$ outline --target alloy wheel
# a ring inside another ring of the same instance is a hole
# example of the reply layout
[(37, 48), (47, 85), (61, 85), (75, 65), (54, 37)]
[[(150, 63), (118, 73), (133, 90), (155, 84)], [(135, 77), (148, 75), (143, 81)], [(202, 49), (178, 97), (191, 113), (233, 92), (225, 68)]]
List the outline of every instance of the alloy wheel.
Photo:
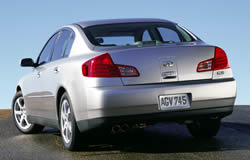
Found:
[(24, 101), (24, 98), (22, 97), (20, 97), (16, 99), (14, 106), (14, 116), (16, 121), (18, 125), (21, 129), (25, 130), (29, 129), (29, 128), (31, 125), (32, 124), (28, 122), (27, 118), (26, 109)]
[(62, 103), (61, 110), (61, 122), (60, 120), (61, 124), (61, 131), (63, 138), (66, 143), (69, 143), (71, 141), (72, 137), (72, 124), (71, 115), (71, 111), (69, 103), (67, 99), (64, 99)]

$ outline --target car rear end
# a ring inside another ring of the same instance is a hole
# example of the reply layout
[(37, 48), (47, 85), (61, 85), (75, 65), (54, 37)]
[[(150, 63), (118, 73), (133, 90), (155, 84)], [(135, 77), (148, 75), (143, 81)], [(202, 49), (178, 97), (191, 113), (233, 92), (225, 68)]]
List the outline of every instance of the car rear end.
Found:
[[(107, 122), (112, 124), (119, 123), (161, 122), (164, 121), (181, 121), (206, 118), (204, 117), (221, 118), (232, 113), (236, 95), (236, 83), (225, 52), (219, 47), (208, 45), (203, 42), (186, 30), (175, 24), (164, 22), (164, 25), (158, 23), (154, 24), (154, 28), (148, 29), (148, 25), (140, 25), (136, 24), (134, 28), (130, 25), (123, 24), (115, 27), (106, 26), (87, 29), (83, 27), (83, 30), (89, 39), (93, 38), (97, 41), (89, 40), (96, 45), (95, 52), (99, 54), (90, 59), (82, 64), (82, 75), (84, 79), (86, 90), (88, 119), (78, 120), (78, 126), (81, 131), (86, 130), (86, 122), (88, 125), (88, 129), (94, 128), (102, 125)], [(112, 43), (101, 45), (104, 41), (109, 42), (104, 38), (113, 36), (118, 39), (119, 35), (124, 36), (132, 35), (135, 36), (134, 41), (134, 45), (116, 45)], [(179, 41), (166, 40), (162, 37), (158, 38), (160, 30), (154, 29), (168, 26), (172, 30), (176, 31), (179, 37)], [(144, 41), (137, 37), (133, 33), (141, 30), (145, 31), (147, 27), (150, 34), (150, 41)], [(179, 27), (177, 31), (173, 27)], [(106, 31), (100, 30), (100, 28)]]

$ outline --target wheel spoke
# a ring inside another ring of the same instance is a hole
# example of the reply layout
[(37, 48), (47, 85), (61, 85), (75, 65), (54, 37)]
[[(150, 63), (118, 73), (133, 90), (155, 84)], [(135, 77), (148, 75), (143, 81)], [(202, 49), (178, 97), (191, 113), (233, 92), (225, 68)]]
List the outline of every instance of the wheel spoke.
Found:
[(21, 116), (20, 123), (20, 125), (24, 127), (23, 125), (24, 117), (25, 116)]
[(17, 103), (20, 109), (23, 109), (24, 107), (24, 105), (22, 105), (21, 100), (22, 98), (21, 97), (17, 99)]
[(67, 116), (68, 121), (71, 121), (71, 117), (70, 119), (71, 116), (71, 113), (69, 112), (68, 111)]
[(69, 134), (67, 126), (65, 129), (66, 131), (66, 139), (69, 140)]
[(61, 112), (61, 120), (64, 121), (65, 121), (65, 116), (63, 112)]
[(62, 130), (64, 135), (66, 136), (67, 122), (64, 120), (63, 119), (62, 126)]
[(72, 125), (70, 121), (68, 124), (68, 128), (70, 131), (71, 133), (72, 129)]
[(71, 129), (70, 131), (69, 127), (67, 127), (67, 133), (68, 135), (67, 136), (69, 141), (71, 138)]
[(17, 102), (18, 107), (21, 109), (22, 106), (20, 102), (20, 98), (18, 98), (16, 102)]
[(69, 143), (72, 137), (72, 123), (70, 118), (71, 116), (71, 109), (69, 105), (69, 103), (66, 99), (64, 100), (63, 101), (61, 105), (61, 130), (63, 138), (66, 143)]
[(62, 118), (61, 123), (62, 131), (65, 127), (65, 122)]
[(69, 115), (70, 113), (70, 109), (68, 103), (67, 106), (67, 110), (66, 114)]
[(67, 128), (68, 130), (68, 135), (69, 137), (67, 138), (71, 139), (72, 133), (71, 124), (70, 122)]
[(17, 115), (21, 115), (22, 113), (22, 111), (15, 111), (16, 116)]
[(66, 118), (65, 115), (65, 107), (64, 102), (62, 105), (61, 118), (64, 122)]
[(63, 130), (63, 134), (66, 138), (66, 128), (64, 126)]
[(23, 121), (27, 124), (25, 125), (29, 125), (29, 123), (26, 116), (25, 116)]
[(63, 117), (64, 121), (67, 122), (68, 120), (67, 116), (64, 112)]

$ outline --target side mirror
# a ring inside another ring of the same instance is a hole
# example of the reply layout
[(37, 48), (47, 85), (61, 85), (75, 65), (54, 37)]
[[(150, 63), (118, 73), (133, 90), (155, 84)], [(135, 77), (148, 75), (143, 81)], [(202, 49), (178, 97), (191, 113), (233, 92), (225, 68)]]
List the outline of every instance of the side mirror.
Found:
[(35, 65), (34, 61), (32, 60), (34, 59), (29, 58), (25, 58), (21, 60), (21, 66), (24, 67), (34, 67)]

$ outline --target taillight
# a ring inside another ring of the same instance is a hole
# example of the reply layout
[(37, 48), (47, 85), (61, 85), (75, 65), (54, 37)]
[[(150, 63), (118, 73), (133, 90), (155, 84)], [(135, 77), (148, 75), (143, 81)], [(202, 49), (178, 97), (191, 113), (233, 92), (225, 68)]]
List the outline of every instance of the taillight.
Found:
[(122, 65), (116, 64), (118, 65), (116, 65), (120, 73), (120, 77), (135, 77), (139, 76), (139, 73), (136, 68), (132, 66)]
[(230, 67), (227, 56), (224, 50), (220, 48), (216, 47), (215, 50), (215, 54), (214, 61), (213, 70), (217, 70), (222, 69), (230, 68)]
[(220, 48), (216, 47), (215, 46), (215, 51), (214, 58), (203, 61), (198, 64), (197, 68), (197, 72), (201, 72), (208, 71), (224, 69), (230, 68), (230, 67), (227, 56), (224, 50)]
[(135, 67), (124, 65), (114, 64), (112, 60), (112, 59), (108, 53), (106, 53), (101, 55), (100, 55), (89, 60), (82, 65), (82, 74), (87, 77), (135, 77), (139, 76), (139, 73)]
[(204, 61), (203, 61), (198, 64), (197, 71), (198, 72), (211, 71), (212, 70), (213, 60), (214, 59), (209, 59)]

